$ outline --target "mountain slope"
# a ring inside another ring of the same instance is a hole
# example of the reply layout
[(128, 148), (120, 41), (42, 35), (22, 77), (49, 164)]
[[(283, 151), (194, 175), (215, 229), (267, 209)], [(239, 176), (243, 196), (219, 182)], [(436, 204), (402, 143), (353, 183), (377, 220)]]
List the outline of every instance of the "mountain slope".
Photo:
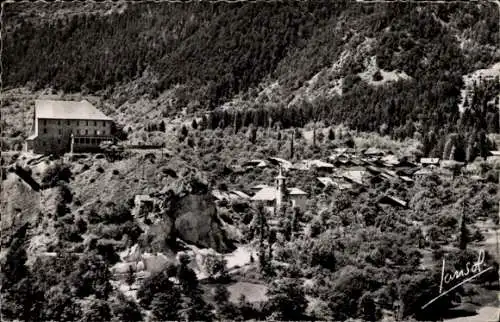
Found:
[[(109, 112), (136, 132), (160, 117), (166, 120), (182, 111), (188, 114), (215, 109), (221, 106), (245, 110), (264, 110), (264, 122), (247, 114), (238, 120), (226, 115), (214, 115), (212, 126), (230, 127), (235, 124), (265, 126), (281, 122), (281, 127), (302, 126), (311, 121), (321, 120), (327, 123), (344, 123), (357, 130), (381, 132), (400, 139), (433, 132), (438, 138), (460, 130), (466, 133), (478, 131), (498, 132), (498, 114), (494, 99), (500, 89), (498, 83), (478, 84), (478, 94), (471, 93), (473, 115), (462, 121), (458, 106), (462, 104), (463, 76), (500, 61), (500, 53), (497, 48), (498, 30), (498, 9), (487, 3), (420, 4), (414, 3), (366, 4), (347, 2), (258, 3), (153, 3), (99, 8), (98, 4), (88, 7), (74, 6), (31, 8), (29, 19), (21, 19), (17, 3), (7, 5), (4, 57), (4, 85), (8, 88), (28, 85), (35, 89), (52, 89), (100, 96)], [(157, 114), (150, 119), (147, 111)], [(440, 146), (431, 147), (439, 154)]]

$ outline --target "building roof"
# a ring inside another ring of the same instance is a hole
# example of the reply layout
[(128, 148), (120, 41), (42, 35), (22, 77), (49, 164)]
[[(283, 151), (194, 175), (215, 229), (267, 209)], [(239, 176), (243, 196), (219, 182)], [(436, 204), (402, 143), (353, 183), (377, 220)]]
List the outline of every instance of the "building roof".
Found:
[(354, 182), (358, 184), (363, 185), (363, 179), (366, 173), (366, 171), (364, 170), (348, 170), (350, 171), (345, 171), (343, 175), (347, 180)]
[(411, 177), (405, 176), (400, 176), (401, 179), (406, 182), (413, 182), (413, 179), (409, 178)]
[(311, 167), (324, 168), (334, 168), (334, 165), (330, 163), (324, 162), (320, 160), (308, 160), (305, 162), (308, 162)]
[(275, 157), (271, 157), (267, 159), (272, 163), (276, 165), (278, 165), (285, 169), (289, 169), (292, 168), (292, 164), (291, 162), (281, 158)]
[(33, 134), (29, 136), (26, 140), (34, 140), (37, 136), (37, 134)]
[(68, 119), (91, 120), (113, 120), (94, 107), (92, 104), (85, 100), (79, 102), (75, 101), (51, 100), (35, 100), (35, 114), (37, 119)]
[(430, 175), (434, 173), (428, 169), (421, 169), (417, 171), (413, 174), (416, 175)]
[(241, 191), (237, 190), (233, 190), (229, 193), (232, 195), (234, 195), (238, 197), (238, 198), (245, 199), (250, 199), (250, 196)]
[(259, 190), (267, 187), (271, 187), (269, 185), (263, 184), (259, 184), (251, 188), (253, 190)]
[(434, 165), (439, 163), (439, 158), (421, 158), (420, 161), (421, 164), (434, 164)]
[(291, 188), (288, 188), (288, 191), (289, 195), (307, 195), (307, 193), (300, 189), (295, 187)]
[(257, 192), (251, 199), (251, 200), (258, 201), (272, 201), (276, 199), (277, 191), (274, 187), (270, 187), (266, 186)]
[(491, 150), (493, 151), (490, 151), (491, 156), (500, 156), (500, 151), (495, 150)]
[(326, 187), (331, 185), (334, 186), (335, 184), (335, 183), (331, 178), (327, 177), (317, 177), (317, 180), (321, 183)]
[(252, 159), (254, 160), (247, 161), (243, 163), (243, 166), (251, 166), (256, 167), (254, 166), (261, 167), (266, 167), (267, 165), (266, 161), (258, 159)]
[(392, 166), (400, 164), (400, 162), (398, 158), (394, 155), (387, 155), (383, 157), (382, 156), (381, 161), (385, 164)]
[(407, 207), (407, 202), (398, 198), (394, 196), (389, 195), (385, 195), (381, 200), (381, 202), (389, 203), (395, 205), (401, 206), (403, 207)]
[(371, 147), (364, 151), (364, 155), (383, 155), (386, 153), (382, 150), (374, 147)]
[(212, 190), (211, 194), (218, 200), (229, 200), (230, 198), (229, 194), (225, 192), (218, 190)]

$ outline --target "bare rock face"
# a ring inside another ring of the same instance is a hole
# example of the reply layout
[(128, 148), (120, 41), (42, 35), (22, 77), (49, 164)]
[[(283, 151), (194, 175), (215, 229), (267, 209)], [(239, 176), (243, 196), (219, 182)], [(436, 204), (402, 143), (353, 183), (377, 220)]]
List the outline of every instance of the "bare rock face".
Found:
[(192, 176), (191, 177), (180, 179), (163, 189), (162, 192), (154, 196), (155, 202), (160, 204), (159, 208), (160, 214), (151, 214), (147, 217), (153, 218), (149, 228), (143, 237), (142, 245), (147, 245), (148, 250), (154, 252), (164, 252), (170, 250), (176, 239), (179, 238), (200, 248), (212, 248), (219, 252), (228, 252), (234, 247), (227, 237), (225, 232), (222, 228), (222, 224), (217, 215), (217, 211), (215, 203), (208, 189), (207, 181), (200, 177)]
[(222, 224), (217, 216), (217, 212), (215, 204), (211, 196), (208, 194), (191, 195), (187, 195), (177, 202), (179, 206), (174, 212), (175, 220), (175, 228), (180, 238), (187, 242), (192, 243), (200, 247), (211, 248), (219, 252), (225, 252), (231, 249), (224, 231), (222, 229)]

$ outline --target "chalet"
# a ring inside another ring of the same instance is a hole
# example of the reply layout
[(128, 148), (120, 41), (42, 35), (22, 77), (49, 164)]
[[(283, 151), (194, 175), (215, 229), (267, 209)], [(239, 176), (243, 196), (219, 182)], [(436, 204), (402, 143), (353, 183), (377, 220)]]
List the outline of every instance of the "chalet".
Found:
[(421, 158), (420, 160), (420, 164), (422, 167), (431, 166), (439, 166), (440, 160), (439, 158)]
[(413, 174), (415, 178), (424, 178), (432, 175), (433, 173), (432, 171), (426, 168), (423, 168), (417, 171)]
[(453, 160), (442, 160), (440, 164), (441, 168), (448, 169), (462, 168), (465, 164), (464, 162), (461, 162)]
[(306, 205), (307, 199), (307, 193), (298, 188), (289, 188), (288, 191), (288, 196), (291, 202), (291, 206), (294, 208), (297, 207), (300, 209), (304, 210)]
[(365, 180), (367, 179), (368, 175), (367, 171), (365, 170), (349, 170), (344, 172), (343, 176), (347, 181), (360, 185), (365, 185)]
[(414, 181), (414, 180), (407, 176), (400, 176), (400, 179), (405, 182), (408, 183), (413, 183)]
[(77, 152), (94, 151), (99, 150), (100, 143), (104, 141), (112, 141), (113, 137), (111, 133), (111, 128), (113, 120), (94, 107), (92, 104), (85, 100), (79, 102), (73, 101), (51, 100), (36, 100), (33, 125), (31, 130), (32, 134), (26, 139), (26, 149), (35, 153), (45, 154), (70, 152)]
[(329, 172), (333, 171), (334, 167), (334, 165), (330, 163), (324, 162), (320, 160), (303, 160), (303, 161), (299, 163), (297, 168), (301, 170), (307, 169), (308, 170), (312, 169), (316, 169), (320, 171), (324, 171)]
[(500, 151), (490, 151), (488, 158), (487, 156), (487, 161), (490, 162), (496, 162), (500, 161)]
[(379, 203), (388, 204), (395, 206), (406, 208), (407, 206), (407, 202), (400, 199), (394, 196), (386, 195), (380, 199)]
[(269, 162), (282, 168), (286, 170), (288, 170), (292, 168), (293, 166), (291, 162), (281, 158), (275, 157), (271, 157), (267, 159), (269, 160)]
[(269, 187), (268, 185), (264, 184), (259, 184), (250, 188), (252, 189), (250, 190), (258, 191), (264, 188)]
[(228, 201), (231, 199), (229, 194), (223, 191), (217, 190), (212, 190), (211, 193), (214, 198), (218, 201), (222, 201), (224, 200)]
[(371, 147), (369, 148), (362, 153), (366, 156), (372, 157), (377, 156), (379, 156), (380, 157), (385, 155), (385, 153), (383, 150), (373, 147)]
[(390, 154), (385, 156), (380, 159), (385, 167), (394, 167), (399, 165), (400, 163), (399, 159), (394, 155)]
[(321, 187), (325, 188), (329, 186), (335, 186), (335, 183), (331, 178), (327, 177), (317, 177), (316, 179), (318, 180)]
[(267, 162), (263, 160), (257, 159), (252, 159), (254, 160), (247, 161), (242, 164), (243, 167), (252, 168), (256, 167), (263, 168), (267, 166)]
[(247, 200), (251, 198), (250, 196), (241, 191), (237, 190), (232, 190), (231, 192), (230, 190), (229, 196), (231, 199), (236, 200), (240, 199), (243, 200)]
[(256, 201), (261, 202), (266, 206), (271, 207), (275, 205), (276, 199), (276, 195), (277, 193), (276, 188), (267, 186), (265, 186), (254, 195), (251, 199), (252, 201)]

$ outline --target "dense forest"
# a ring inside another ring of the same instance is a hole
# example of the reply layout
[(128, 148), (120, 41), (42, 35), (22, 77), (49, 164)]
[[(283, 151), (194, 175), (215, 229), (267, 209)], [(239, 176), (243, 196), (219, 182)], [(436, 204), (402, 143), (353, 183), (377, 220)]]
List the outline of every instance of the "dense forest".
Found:
[[(459, 114), (460, 92), (464, 85), (462, 76), (498, 61), (498, 11), (492, 4), (460, 3), (421, 5), (413, 3), (363, 4), (346, 2), (311, 1), (286, 3), (207, 3), (185, 4), (152, 3), (141, 5), (128, 4), (120, 10), (103, 13), (87, 9), (88, 13), (58, 15), (51, 19), (46, 18), (56, 7), (31, 12), (29, 4), (7, 6), (4, 26), (8, 26), (4, 41), (4, 87), (31, 85), (34, 90), (50, 87), (68, 92), (112, 93), (117, 85), (130, 83), (145, 77), (140, 93), (156, 97), (167, 90), (177, 87), (174, 110), (189, 107), (189, 111), (213, 111), (212, 128), (245, 125), (268, 126), (280, 121), (282, 127), (299, 127), (311, 121), (323, 121), (328, 124), (344, 123), (359, 131), (376, 131), (399, 139), (416, 135), (427, 143), (425, 154), (442, 155), (445, 143), (435, 139), (457, 133), (465, 141), (476, 137), (477, 131), (498, 132), (498, 79), (477, 83), (471, 96), (467, 98), (468, 112)], [(327, 72), (328, 79), (341, 80), (341, 95), (317, 95), (304, 99), (297, 91), (316, 75)], [(375, 57), (379, 78), (380, 70), (404, 72), (408, 79), (376, 86), (359, 77), (370, 57)], [(259, 98), (260, 92), (273, 82), (279, 83), (280, 91), (264, 102)], [(246, 103), (237, 111), (219, 111), (218, 107), (236, 97)], [(21, 20), (18, 10), (28, 10)], [(338, 68), (330, 70), (336, 63)]]

